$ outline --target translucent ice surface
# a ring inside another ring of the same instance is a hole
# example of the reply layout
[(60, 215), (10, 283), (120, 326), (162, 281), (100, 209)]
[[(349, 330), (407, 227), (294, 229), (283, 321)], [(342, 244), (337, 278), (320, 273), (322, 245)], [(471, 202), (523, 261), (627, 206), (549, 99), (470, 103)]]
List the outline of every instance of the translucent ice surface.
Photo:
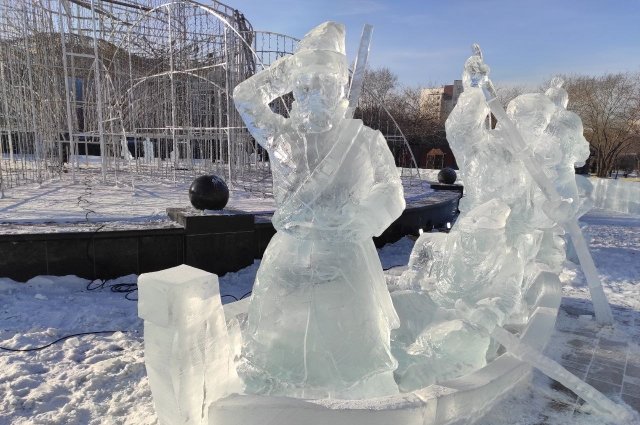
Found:
[[(558, 274), (565, 256), (563, 236), (565, 229), (574, 234), (571, 224), (589, 205), (579, 197), (591, 190), (585, 182), (576, 183), (571, 167), (585, 159), (581, 123), (566, 111), (567, 97), (557, 80), (546, 93), (520, 95), (505, 109), (497, 110), (499, 125), (495, 128), (486, 125), (488, 114), (496, 105), (485, 97), (492, 87), (480, 51), (467, 62), (463, 79), (466, 88), (445, 126), (466, 186), (460, 216), (449, 233), (425, 233), (417, 240), (405, 272), (396, 274), (390, 295), (371, 236), (378, 235), (404, 210), (403, 186), (383, 135), (350, 118), (345, 97), (347, 65), (344, 53), (344, 27), (331, 21), (314, 28), (299, 44), (297, 51), (235, 87), (235, 104), (254, 138), (270, 155), (277, 209), (272, 219), (277, 232), (267, 248), (258, 271), (251, 298), (221, 307), (216, 277), (185, 266), (140, 276), (140, 316), (145, 319), (145, 349), (149, 379), (161, 424), (256, 425), (265, 423), (318, 425), (451, 424), (474, 419), (527, 375), (532, 365), (581, 392), (600, 412), (621, 418), (625, 414), (590, 387), (577, 382), (565, 370), (540, 354), (554, 327), (561, 291)], [(277, 98), (291, 93), (295, 100), (287, 117), (276, 113), (268, 106)], [(534, 170), (523, 158), (538, 165)]]
[(159, 423), (168, 425), (187, 424), (208, 424), (207, 410), (202, 407), (228, 394), (242, 390), (233, 362), (231, 346), (219, 292), (217, 276), (189, 266), (182, 265), (170, 269), (141, 275), (138, 280), (139, 301), (138, 314), (144, 321), (145, 363)]
[[(251, 300), (239, 369), (250, 393), (316, 398), (329, 397), (357, 399), (398, 393), (392, 373), (397, 364), (390, 351), (390, 331), (399, 324), (371, 237), (382, 233), (401, 213), (405, 206), (402, 187), (393, 157), (382, 134), (367, 127), (359, 120), (345, 118), (348, 103), (345, 97), (348, 71), (344, 47), (344, 26), (328, 21), (315, 28), (302, 39), (294, 55), (280, 59), (270, 67), (238, 85), (234, 92), (234, 101), (253, 136), (270, 154), (276, 209), (272, 222), (278, 231), (269, 244), (258, 272)], [(291, 91), (295, 100), (288, 119), (273, 112), (268, 103)]]
[(593, 184), (593, 201), (596, 208), (603, 209), (640, 216), (640, 183), (632, 181), (625, 181), (621, 179), (606, 179), (598, 178), (590, 180)]
[[(521, 326), (528, 321), (534, 301), (529, 295), (544, 272), (560, 273), (565, 256), (564, 233), (585, 209), (579, 194), (587, 189), (577, 185), (573, 165), (582, 165), (590, 153), (579, 117), (566, 109), (568, 98), (560, 80), (554, 80), (547, 92), (523, 94), (512, 100), (494, 128), (487, 125), (487, 117), (494, 109), (485, 96), (492, 86), (488, 77), (489, 69), (478, 50), (466, 63), (463, 78), (464, 90), (446, 123), (447, 136), (460, 168), (460, 175), (465, 184), (465, 194), (460, 203), (461, 214), (449, 234), (424, 233), (415, 243), (408, 270), (399, 278), (399, 286), (403, 291), (392, 296), (402, 323), (400, 328), (392, 333), (394, 353), (400, 363), (395, 375), (401, 389), (407, 391), (466, 374), (483, 366), (496, 355), (497, 345), (485, 334), (478, 333), (476, 326), (489, 329), (506, 326)], [(459, 302), (471, 305), (473, 310), (465, 321), (451, 309)], [(425, 313), (421, 319), (406, 309), (422, 302)], [(533, 173), (523, 157), (538, 165)], [(424, 317), (432, 318), (425, 324)]]
[[(581, 165), (589, 154), (580, 118), (566, 109), (568, 98), (560, 80), (555, 80), (545, 94), (524, 94), (511, 101), (506, 112), (498, 103), (478, 47), (475, 54), (466, 62), (463, 79), (465, 89), (446, 123), (447, 135), (459, 165), (465, 189), (460, 216), (448, 236), (424, 234), (416, 241), (408, 269), (399, 279), (399, 286), (407, 291), (393, 295), (401, 319), (409, 320), (412, 326), (403, 325), (393, 335), (395, 352), (400, 364), (396, 374), (401, 390), (415, 390), (429, 384), (469, 373), (496, 355), (496, 343), (500, 343), (508, 352), (574, 389), (600, 411), (620, 419), (627, 413), (557, 364), (540, 354), (536, 348), (524, 343), (503, 327), (518, 327), (530, 320), (540, 299), (534, 295), (540, 282), (559, 282), (557, 277), (565, 257), (563, 234), (569, 232), (582, 267), (590, 283), (596, 313), (606, 322), (608, 305), (601, 288), (592, 282), (597, 273), (576, 220), (588, 204), (580, 200), (580, 193), (589, 192), (588, 185), (576, 183), (574, 165)], [(428, 323), (416, 320), (406, 307), (415, 305), (420, 298), (432, 320)], [(489, 111), (499, 120), (495, 129), (485, 125)], [(537, 333), (541, 326), (526, 329)], [(415, 301), (407, 303), (413, 290)], [(398, 332), (411, 328), (413, 332)]]

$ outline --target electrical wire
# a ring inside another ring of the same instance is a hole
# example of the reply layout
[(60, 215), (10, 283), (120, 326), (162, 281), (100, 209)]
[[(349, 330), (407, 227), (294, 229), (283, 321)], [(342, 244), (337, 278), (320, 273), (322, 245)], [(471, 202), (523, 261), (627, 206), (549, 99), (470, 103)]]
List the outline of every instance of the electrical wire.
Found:
[(0, 346), (0, 350), (15, 352), (26, 352), (37, 351), (42, 350), (51, 346), (56, 343), (60, 342), (73, 337), (79, 336), (101, 334), (112, 334), (118, 332), (129, 332), (127, 331), (110, 330), (112, 331), (97, 331), (78, 333), (73, 334), (64, 336), (53, 341), (45, 345), (39, 347), (27, 348), (20, 349), (4, 347)]
[[(90, 291), (94, 290), (103, 289), (107, 287), (113, 292), (118, 293), (125, 293), (125, 298), (132, 301), (137, 301), (137, 299), (129, 298), (130, 293), (137, 291), (137, 283), (117, 283), (105, 287), (106, 281), (96, 280), (87, 285), (86, 289)], [(73, 337), (80, 336), (102, 334), (110, 334), (118, 332), (126, 333), (130, 331), (116, 330), (112, 330), (108, 331), (94, 331), (78, 333), (64, 336), (53, 341), (45, 345), (38, 347), (18, 349), (0, 346), (0, 350), (3, 350), (13, 352), (27, 352), (38, 351), (49, 347), (57, 343)], [(221, 298), (229, 297), (237, 301), (241, 300), (250, 295), (253, 291), (248, 291), (239, 298), (230, 294), (225, 294), (221, 295)]]
[(137, 283), (134, 282), (130, 283), (115, 283), (105, 286), (107, 282), (106, 280), (98, 280), (100, 279), (87, 283), (86, 289), (90, 291), (107, 288), (112, 292), (117, 293), (124, 293), (127, 300), (133, 301), (137, 301), (139, 298), (131, 298), (130, 295), (138, 290)]

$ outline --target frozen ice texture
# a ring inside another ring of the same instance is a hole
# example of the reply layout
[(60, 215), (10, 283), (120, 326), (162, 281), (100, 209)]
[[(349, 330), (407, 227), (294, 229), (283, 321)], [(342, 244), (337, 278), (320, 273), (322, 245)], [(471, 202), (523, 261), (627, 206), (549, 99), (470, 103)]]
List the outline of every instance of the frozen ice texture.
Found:
[(598, 178), (589, 180), (593, 183), (593, 199), (594, 207), (602, 209), (640, 216), (640, 183), (631, 181), (625, 181), (621, 179), (610, 179)]
[[(524, 94), (511, 101), (505, 114), (522, 136), (524, 146), (513, 141), (513, 131), (505, 127), (506, 117), (499, 121), (495, 128), (487, 127), (487, 118), (491, 110), (481, 86), (488, 83), (489, 68), (478, 53), (467, 60), (463, 77), (464, 90), (446, 123), (447, 137), (459, 165), (461, 178), (465, 183), (465, 194), (460, 203), (461, 216), (448, 234), (424, 233), (417, 241), (412, 253), (408, 269), (398, 281), (402, 291), (391, 294), (401, 320), (401, 327), (393, 333), (393, 352), (400, 363), (395, 375), (402, 391), (409, 391), (466, 374), (483, 366), (496, 355), (497, 346), (486, 333), (479, 333), (476, 326), (480, 325), (490, 330), (496, 327), (521, 326), (527, 322), (535, 299), (529, 295), (545, 273), (560, 273), (565, 256), (564, 225), (566, 221), (575, 221), (586, 205), (580, 199), (573, 166), (585, 162), (589, 152), (579, 117), (566, 109), (568, 97), (557, 79), (545, 93)], [(533, 156), (550, 182), (560, 201), (551, 212), (548, 196), (540, 190), (536, 176), (532, 176), (517, 149), (521, 149)], [(470, 320), (461, 320), (454, 307), (459, 302), (472, 305)], [(415, 303), (420, 303), (425, 313), (419, 318), (414, 310)]]
[[(569, 235), (574, 245), (575, 251), (586, 278), (593, 303), (597, 323), (612, 325), (613, 321), (612, 312), (605, 295), (595, 265), (576, 219), (579, 203), (572, 198), (563, 197), (567, 189), (561, 185), (568, 180), (554, 173), (553, 166), (569, 160), (571, 149), (577, 147), (576, 160), (581, 156), (580, 145), (584, 139), (582, 135), (582, 124), (575, 114), (566, 113), (567, 97), (556, 79), (543, 98), (539, 95), (522, 95), (532, 98), (517, 102), (522, 96), (509, 103), (509, 115), (498, 101), (492, 82), (488, 77), (489, 68), (481, 70), (477, 65), (478, 61), (482, 62), (482, 54), (479, 47), (474, 45), (476, 53), (466, 63), (466, 73), (485, 73), (485, 78), (479, 80), (466, 77), (466, 81), (470, 86), (481, 90), (491, 112), (495, 116), (509, 143), (506, 146), (514, 158), (519, 159), (539, 190), (538, 198), (542, 198), (542, 205), (540, 209), (548, 218)], [(555, 233), (553, 230), (545, 232), (542, 251), (553, 256), (558, 252)], [(559, 148), (549, 143), (549, 136), (553, 136), (555, 130), (562, 139), (569, 142)], [(558, 176), (558, 183), (554, 183), (549, 176)], [(571, 179), (570, 185), (575, 183), (575, 179)], [(552, 264), (554, 258), (547, 258)]]
[[(605, 413), (622, 418), (626, 414), (590, 387), (576, 382), (566, 371), (539, 354), (551, 333), (560, 300), (559, 268), (564, 258), (561, 223), (567, 228), (588, 204), (577, 199), (590, 188), (582, 182), (578, 185), (569, 170), (583, 155), (580, 123), (566, 112), (566, 97), (557, 81), (546, 94), (529, 94), (516, 98), (495, 129), (485, 127), (489, 106), (479, 85), (489, 84), (488, 68), (477, 54), (468, 61), (464, 76), (466, 89), (446, 125), (469, 195), (461, 205), (461, 216), (449, 233), (425, 233), (417, 240), (407, 270), (399, 278), (390, 297), (371, 237), (381, 233), (404, 209), (402, 188), (393, 160), (382, 135), (345, 116), (346, 63), (344, 57), (344, 29), (336, 23), (326, 23), (312, 30), (301, 42), (298, 51), (236, 87), (235, 103), (256, 140), (268, 151), (271, 160), (277, 209), (272, 222), (278, 231), (264, 255), (251, 298), (221, 309), (216, 277), (184, 266), (140, 277), (140, 316), (145, 319), (145, 341), (150, 382), (161, 423), (259, 424), (444, 424), (482, 412), (527, 373), (530, 363), (580, 391)], [(274, 113), (268, 104), (291, 91), (295, 100), (288, 118)], [(542, 166), (534, 172), (522, 160), (524, 151)], [(497, 355), (500, 341), (513, 355)], [(536, 173), (542, 173), (549, 185), (540, 185)], [(504, 328), (520, 330), (517, 337)]]
[[(277, 231), (266, 251), (257, 275), (249, 309), (239, 370), (250, 393), (316, 398), (328, 397), (357, 399), (398, 393), (392, 373), (397, 364), (390, 351), (390, 331), (399, 324), (384, 278), (381, 265), (371, 237), (382, 233), (401, 213), (405, 206), (401, 182), (393, 158), (381, 133), (364, 126), (361, 120), (345, 118), (348, 102), (345, 97), (348, 71), (344, 47), (344, 26), (328, 21), (313, 29), (301, 41), (294, 55), (280, 59), (270, 67), (238, 85), (234, 92), (234, 102), (252, 135), (270, 154), (276, 208), (272, 221)], [(269, 108), (269, 102), (291, 92), (295, 100), (287, 119)]]
[(189, 266), (182, 265), (170, 269), (141, 275), (138, 280), (138, 314), (144, 321), (145, 363), (159, 423), (168, 425), (187, 424), (208, 424), (207, 411), (204, 406), (231, 393), (241, 391), (242, 387), (237, 375), (233, 361), (233, 351), (221, 302), (217, 276)]

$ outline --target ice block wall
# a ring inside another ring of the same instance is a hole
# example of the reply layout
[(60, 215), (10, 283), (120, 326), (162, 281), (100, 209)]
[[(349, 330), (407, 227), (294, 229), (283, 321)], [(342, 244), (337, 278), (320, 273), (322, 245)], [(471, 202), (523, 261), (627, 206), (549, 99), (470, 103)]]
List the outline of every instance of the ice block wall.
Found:
[(594, 203), (594, 208), (607, 210), (636, 215), (640, 215), (640, 182), (630, 181), (615, 179), (591, 178), (590, 181), (593, 185), (593, 190), (592, 195)]

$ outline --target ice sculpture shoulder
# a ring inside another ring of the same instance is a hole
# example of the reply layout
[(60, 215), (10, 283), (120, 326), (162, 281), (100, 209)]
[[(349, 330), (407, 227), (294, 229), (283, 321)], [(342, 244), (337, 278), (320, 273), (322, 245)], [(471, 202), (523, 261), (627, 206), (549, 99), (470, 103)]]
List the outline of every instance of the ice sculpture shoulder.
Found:
[[(397, 364), (390, 351), (390, 331), (398, 322), (371, 237), (382, 233), (401, 213), (405, 206), (401, 182), (393, 158), (381, 133), (367, 127), (359, 120), (344, 118), (348, 103), (345, 94), (348, 72), (344, 43), (344, 26), (329, 21), (313, 29), (301, 41), (294, 55), (280, 59), (270, 67), (237, 86), (234, 92), (235, 104), (253, 136), (268, 153), (271, 162), (276, 210), (272, 221), (278, 232), (270, 242), (258, 272), (250, 305), (239, 371), (247, 386), (247, 393), (270, 394), (317, 398), (322, 397), (365, 398), (398, 392), (392, 375)], [(295, 100), (287, 119), (268, 107), (272, 100), (291, 92)]]

